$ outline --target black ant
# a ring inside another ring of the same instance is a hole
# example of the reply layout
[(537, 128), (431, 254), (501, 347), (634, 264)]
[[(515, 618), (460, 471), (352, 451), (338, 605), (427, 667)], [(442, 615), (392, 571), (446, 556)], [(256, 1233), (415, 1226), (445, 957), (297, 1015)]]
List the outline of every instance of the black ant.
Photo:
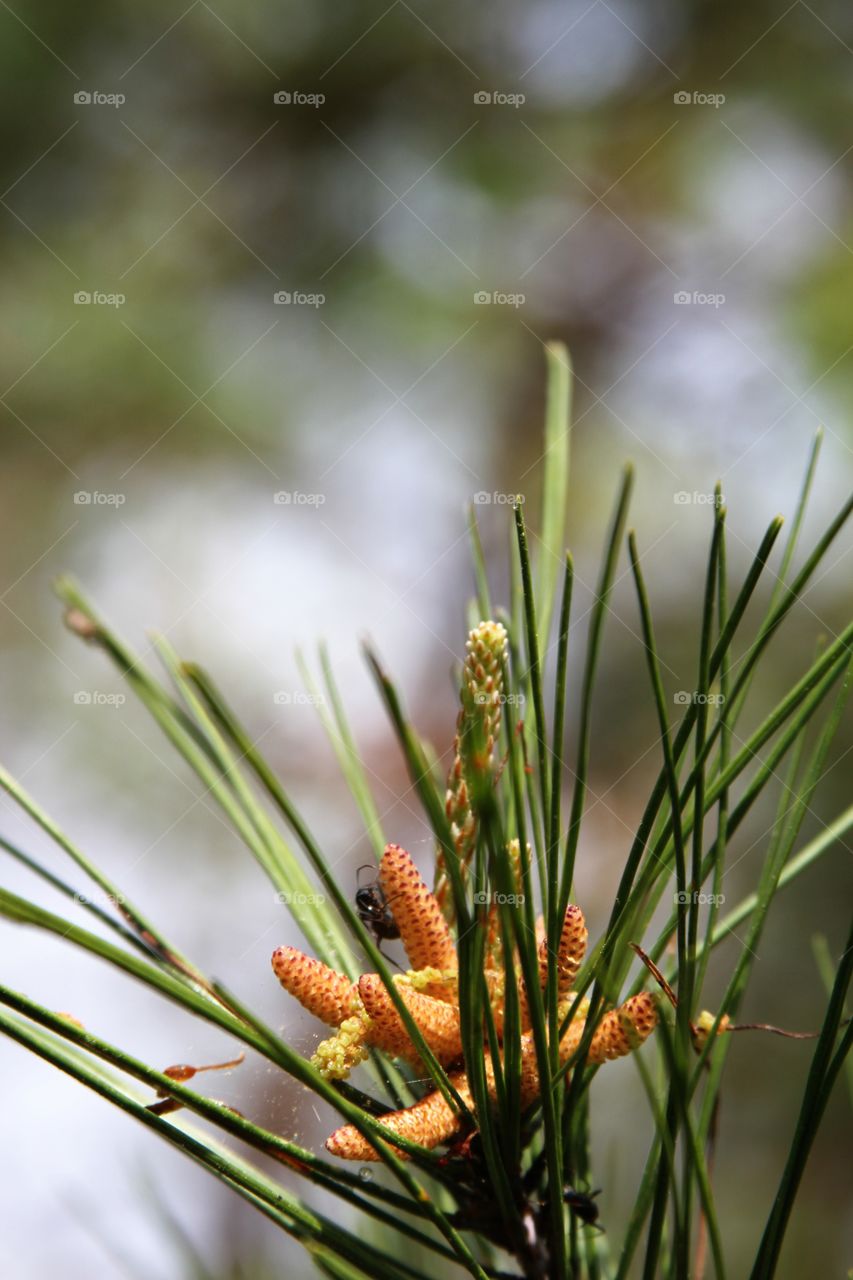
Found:
[[(355, 896), (355, 902), (357, 913), (361, 921), (371, 932), (378, 946), (384, 941), (400, 939), (400, 931), (394, 919), (387, 896), (378, 879), (375, 879), (369, 883), (358, 886)], [(374, 869), (373, 864), (363, 864), (358, 870), (357, 876), (365, 869)]]
[[(574, 1215), (585, 1225), (590, 1225), (603, 1232), (605, 1228), (598, 1222), (599, 1210), (594, 1198), (601, 1194), (600, 1188), (587, 1192), (579, 1191), (567, 1183), (563, 1188), (562, 1199)], [(544, 1149), (535, 1159), (522, 1180), (524, 1194), (534, 1203), (534, 1197), (541, 1193), (540, 1185), (545, 1166), (545, 1154)], [(540, 1218), (544, 1218), (547, 1206), (539, 1199), (538, 1214)]]
[(593, 1226), (602, 1233), (604, 1229), (598, 1221), (599, 1211), (595, 1199), (601, 1192), (601, 1188), (585, 1193), (568, 1186), (563, 1188), (563, 1199), (574, 1215), (585, 1225)]

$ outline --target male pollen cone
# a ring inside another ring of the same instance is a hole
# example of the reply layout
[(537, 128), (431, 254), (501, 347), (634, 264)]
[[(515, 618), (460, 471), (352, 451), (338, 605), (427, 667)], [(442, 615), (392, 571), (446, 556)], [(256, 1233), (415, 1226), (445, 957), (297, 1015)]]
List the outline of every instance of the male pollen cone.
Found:
[[(626, 1056), (641, 1045), (656, 1028), (658, 1020), (658, 1011), (654, 996), (648, 992), (642, 992), (630, 998), (621, 1006), (605, 1013), (600, 1021), (590, 1044), (587, 1061), (595, 1065)], [(581, 1040), (585, 1026), (585, 1009), (582, 1005), (582, 1011), (571, 1023), (560, 1043), (560, 1060), (564, 1064), (573, 1056)]]
[[(459, 1008), (398, 984), (397, 989), (429, 1047), (442, 1063), (446, 1065), (462, 1055)], [(399, 1056), (418, 1062), (412, 1042), (400, 1016), (380, 976), (376, 974), (365, 974), (358, 981), (358, 991), (365, 1009), (371, 1020), (369, 1035), (370, 1042), (394, 1056)]]
[[(564, 999), (573, 988), (585, 954), (588, 932), (581, 908), (571, 903), (567, 908), (562, 927), (556, 955), (558, 1001)], [(539, 977), (542, 992), (546, 989), (548, 969), (549, 951), (547, 939), (542, 939), (538, 951)], [(529, 1005), (526, 990), (522, 990), (521, 1016), (523, 1029), (528, 1030), (530, 1025)]]
[(331, 969), (320, 961), (290, 946), (282, 946), (272, 954), (272, 967), (282, 986), (291, 994), (311, 1013), (330, 1026), (339, 1026), (353, 1011), (354, 985), (348, 977)]
[[(597, 1064), (626, 1055), (645, 1041), (657, 1025), (657, 1009), (653, 995), (645, 992), (629, 999), (621, 1008), (608, 1011), (602, 1018), (592, 1039), (588, 1061)], [(411, 1107), (381, 1116), (381, 1123), (391, 1136), (397, 1134), (408, 1138), (429, 1149), (447, 1141), (459, 1128), (459, 1117), (440, 1092), (435, 1091)], [(373, 1147), (351, 1124), (335, 1130), (326, 1143), (327, 1149), (336, 1155), (365, 1162), (380, 1159)], [(521, 1036), (521, 1104), (526, 1107), (538, 1096), (540, 1089), (534, 1041), (531, 1032)], [(575, 1052), (584, 1030), (585, 1016), (581, 1011), (570, 1025), (560, 1044), (560, 1061), (566, 1063)], [(472, 1106), (466, 1074), (460, 1073), (449, 1077), (467, 1106)], [(489, 1093), (495, 1097), (494, 1073), (490, 1059), (486, 1057), (486, 1077)]]
[[(583, 960), (587, 944), (588, 934), (583, 913), (578, 905), (570, 904), (567, 908), (563, 923), (557, 952), (558, 996), (562, 997), (572, 990)], [(547, 980), (548, 953), (547, 941), (540, 945), (539, 957), (541, 978), (543, 989)]]
[[(406, 1109), (381, 1116), (382, 1127), (388, 1131), (388, 1137), (401, 1136), (430, 1149), (448, 1141), (459, 1128), (459, 1116), (448, 1104), (441, 1093), (436, 1091)], [(380, 1158), (372, 1146), (353, 1125), (345, 1125), (334, 1132), (325, 1144), (330, 1153), (341, 1158), (363, 1162), (375, 1162)], [(448, 1077), (468, 1107), (473, 1105), (464, 1072)], [(406, 1159), (408, 1154), (398, 1150), (399, 1157)]]
[(391, 910), (413, 970), (432, 968), (440, 970), (457, 970), (458, 962), (452, 934), (434, 896), (422, 879), (408, 852), (399, 845), (387, 844), (380, 863), (379, 870), (380, 883)]

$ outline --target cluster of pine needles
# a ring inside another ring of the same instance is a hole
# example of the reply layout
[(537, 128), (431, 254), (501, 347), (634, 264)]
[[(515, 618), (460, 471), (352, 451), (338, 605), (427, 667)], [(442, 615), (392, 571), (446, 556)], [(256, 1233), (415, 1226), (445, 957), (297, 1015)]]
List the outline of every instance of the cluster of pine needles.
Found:
[[(304, 938), (305, 951), (278, 958), (290, 988), (338, 1028), (331, 1050), (307, 1059), (233, 991), (205, 975), (3, 769), (0, 785), (101, 893), (94, 897), (6, 839), (0, 848), (87, 914), (91, 926), (0, 888), (0, 914), (6, 921), (45, 930), (210, 1023), (328, 1104), (357, 1157), (382, 1162), (380, 1177), (272, 1131), (191, 1086), (193, 1067), (159, 1070), (24, 994), (0, 985), (0, 1031), (133, 1117), (202, 1166), (303, 1246), (321, 1273), (344, 1280), (422, 1280), (439, 1275), (627, 1280), (727, 1275), (724, 1225), (717, 1218), (713, 1181), (716, 1122), (729, 1047), (761, 935), (776, 895), (837, 845), (853, 822), (853, 806), (806, 844), (799, 839), (849, 694), (853, 621), (827, 642), (779, 702), (756, 713), (755, 673), (852, 512), (849, 500), (805, 556), (798, 543), (821, 443), (815, 439), (798, 505), (784, 539), (781, 519), (772, 520), (740, 582), (727, 569), (725, 505), (709, 503), (710, 551), (701, 594), (694, 689), (677, 710), (667, 699), (637, 538), (627, 528), (632, 472), (624, 472), (605, 540), (578, 686), (567, 691), (573, 612), (573, 562), (565, 547), (568, 500), (570, 368), (564, 348), (550, 348), (539, 528), (527, 527), (521, 501), (513, 507), (509, 605), (493, 602), (475, 512), (469, 514), (475, 588), (466, 630), (501, 639), (472, 685), (470, 662), (460, 668), (460, 711), (450, 774), (419, 734), (390, 675), (369, 646), (365, 655), (434, 843), (434, 886), (413, 886), (397, 929), (394, 898), (378, 884), (355, 902), (351, 883), (343, 886), (285, 787), (209, 676), (158, 638), (154, 644), (166, 676), (156, 676), (99, 616), (71, 581), (57, 584), (69, 628), (111, 661), (264, 870)], [(626, 548), (659, 737), (659, 771), (623, 861), (607, 927), (592, 950), (582, 947), (572, 893), (593, 749), (593, 704), (612, 592)], [(659, 1070), (635, 1052), (652, 1122), (647, 1159), (624, 1232), (598, 1229), (591, 1141), (597, 1072), (604, 1059), (633, 1050), (653, 1029)], [(843, 1009), (853, 964), (853, 934), (833, 974), (798, 1114), (778, 1117), (790, 1147), (756, 1236), (752, 1280), (773, 1276), (808, 1154), (853, 1035)], [(327, 653), (321, 648), (318, 671), (301, 668), (378, 862), (398, 834), (384, 831)], [(723, 914), (721, 885), (739, 829), (781, 773), (784, 779), (753, 892)], [(736, 929), (741, 945), (713, 1014), (701, 1008), (710, 956)], [(405, 975), (391, 963), (382, 942), (400, 932), (417, 961)], [(352, 1210), (310, 1207), (295, 1190), (303, 1179)], [(445, 1127), (434, 1131), (392, 1122), (427, 1105)], [(764, 616), (746, 632), (747, 607), (761, 600)], [(431, 911), (429, 945), (414, 917)], [(384, 874), (410, 874), (400, 860)]]

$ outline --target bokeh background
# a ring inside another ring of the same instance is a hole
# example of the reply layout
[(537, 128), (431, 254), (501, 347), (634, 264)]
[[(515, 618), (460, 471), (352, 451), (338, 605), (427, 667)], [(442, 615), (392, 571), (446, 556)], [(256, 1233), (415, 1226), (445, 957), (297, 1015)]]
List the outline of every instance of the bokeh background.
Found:
[[(359, 656), (358, 637), (370, 634), (404, 688), (414, 718), (441, 753), (450, 745), (470, 583), (463, 506), (475, 492), (498, 595), (505, 580), (508, 493), (520, 491), (537, 511), (546, 340), (565, 339), (575, 364), (571, 544), (577, 558), (581, 620), (622, 463), (638, 468), (633, 510), (672, 690), (690, 686), (713, 482), (722, 480), (735, 577), (776, 511), (791, 512), (815, 428), (827, 431), (806, 540), (827, 522), (851, 488), (853, 21), (846, 5), (606, 0), (388, 4), (90, 3), (0, 4), (0, 256), (3, 280), (0, 356), (0, 623), (3, 762), (184, 949), (308, 1049), (318, 1032), (273, 983), (268, 954), (294, 930), (257, 869), (135, 705), (100, 659), (63, 630), (50, 579), (69, 570), (140, 650), (153, 627), (216, 672), (351, 883), (368, 850), (297, 671), (293, 651), (327, 640), (388, 829), (427, 865), (431, 847)], [(0, 1270), (9, 1277), (173, 1277), (305, 1274), (304, 1256), (175, 1154), (14, 1046), (0, 1045), (5, 1148), (0, 1203)], [(631, 832), (659, 761), (632, 591), (619, 581), (597, 708), (593, 789), (577, 884), (594, 936), (603, 924)], [(733, 1047), (717, 1159), (718, 1198), (733, 1275), (744, 1275), (786, 1153), (811, 1050), (795, 1042), (744, 1037)], [(222, 1059), (232, 1046), (52, 941), (2, 926), (3, 978), (158, 1064)], [(819, 932), (838, 956), (852, 884), (847, 841), (776, 904), (743, 1015), (802, 1029), (818, 1025), (824, 996), (811, 948)], [(850, 1262), (849, 1101), (839, 1088), (812, 1156), (779, 1275), (838, 1275)], [(636, 1074), (627, 1063), (602, 1076), (594, 1137), (609, 1226), (618, 1240), (646, 1141)], [(818, 636), (835, 634), (850, 605), (851, 542), (841, 538), (756, 685), (756, 714), (804, 669)], [(251, 1062), (210, 1091), (316, 1145), (330, 1121)], [(850, 799), (850, 725), (845, 727), (802, 837), (813, 835)], [(773, 811), (767, 806), (738, 841), (725, 889), (732, 903), (755, 885)], [(2, 832), (61, 865), (3, 799)], [(721, 990), (740, 945), (732, 938), (710, 972), (710, 995)], [(15, 867), (3, 865), (4, 883), (34, 890)]]

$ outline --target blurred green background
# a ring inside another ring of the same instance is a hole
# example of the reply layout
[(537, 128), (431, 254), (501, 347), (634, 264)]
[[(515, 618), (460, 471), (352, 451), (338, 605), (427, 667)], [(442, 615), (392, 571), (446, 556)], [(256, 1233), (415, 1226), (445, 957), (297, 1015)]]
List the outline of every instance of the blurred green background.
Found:
[[(827, 522), (850, 488), (853, 343), (851, 213), (853, 21), (846, 5), (631, 2), (291, 4), (68, 4), (0, 5), (0, 252), (4, 285), (0, 353), (0, 623), (3, 761), (190, 953), (308, 1047), (317, 1033), (275, 986), (267, 958), (293, 927), (228, 832), (99, 659), (63, 631), (49, 581), (70, 569), (111, 619), (143, 649), (151, 625), (215, 671), (351, 880), (366, 848), (295, 668), (294, 649), (327, 638), (390, 831), (427, 865), (431, 848), (358, 655), (358, 636), (369, 632), (404, 686), (414, 717), (442, 752), (454, 732), (453, 662), (462, 654), (470, 581), (462, 508), (476, 494), (497, 591), (505, 580), (506, 494), (520, 491), (537, 510), (546, 340), (567, 341), (576, 368), (570, 541), (578, 562), (577, 618), (584, 614), (620, 465), (631, 457), (638, 471), (634, 513), (672, 689), (690, 688), (711, 492), (720, 477), (729, 509), (733, 576), (776, 511), (791, 512), (815, 427), (827, 430), (806, 540)], [(203, 1276), (178, 1237), (185, 1232), (215, 1277), (303, 1271), (303, 1257), (192, 1169), (45, 1067), (2, 1045), (0, 1068), (11, 1154), (4, 1163), (0, 1250), (4, 1276)], [(577, 893), (597, 934), (658, 758), (632, 593), (625, 579), (616, 591), (598, 705), (594, 769)], [(745, 1037), (733, 1048), (716, 1165), (720, 1211), (735, 1277), (751, 1257), (787, 1147), (810, 1054), (807, 1045)], [(183, 1020), (57, 945), (3, 926), (5, 979), (160, 1064), (226, 1057), (220, 1036)], [(798, 1028), (817, 1026), (824, 997), (810, 942), (821, 931), (838, 954), (851, 887), (849, 848), (842, 846), (776, 905), (743, 1015)], [(849, 1105), (839, 1089), (812, 1157), (779, 1275), (838, 1275), (850, 1261)], [(602, 1078), (596, 1141), (606, 1223), (618, 1240), (642, 1158), (639, 1083), (628, 1065)], [(849, 614), (850, 538), (839, 541), (756, 686), (756, 714), (803, 670), (815, 641)], [(330, 1129), (299, 1092), (282, 1098), (250, 1064), (211, 1090), (314, 1144)], [(739, 840), (727, 889), (733, 902), (754, 885), (773, 811), (765, 809)], [(802, 839), (850, 801), (848, 723)], [(56, 860), (3, 801), (3, 832)], [(710, 972), (719, 992), (739, 946), (734, 938)]]

